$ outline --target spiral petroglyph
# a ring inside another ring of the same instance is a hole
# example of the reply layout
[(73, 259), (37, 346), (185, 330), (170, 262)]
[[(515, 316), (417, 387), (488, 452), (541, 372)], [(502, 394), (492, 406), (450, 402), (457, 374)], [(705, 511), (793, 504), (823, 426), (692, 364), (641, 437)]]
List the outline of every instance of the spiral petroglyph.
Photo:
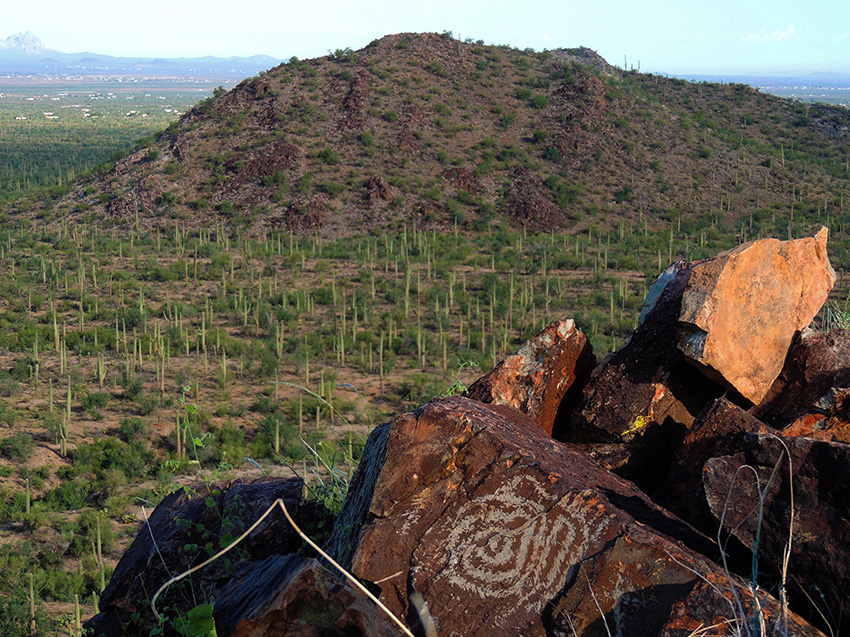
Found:
[[(587, 492), (571, 491), (564, 494), (547, 491), (540, 483), (525, 475), (515, 475), (492, 492), (483, 494), (448, 511), (427, 532), (420, 546), (425, 548), (415, 554), (414, 584), (418, 590), (430, 590), (429, 603), (439, 603), (439, 598), (448, 601), (458, 593), (473, 594), (485, 603), (510, 598), (536, 613), (565, 585), (565, 574), (583, 558), (604, 533), (609, 523), (601, 511), (595, 521), (588, 520)], [(493, 617), (493, 626), (499, 626), (498, 617)], [(502, 607), (501, 613), (510, 614), (511, 610)]]

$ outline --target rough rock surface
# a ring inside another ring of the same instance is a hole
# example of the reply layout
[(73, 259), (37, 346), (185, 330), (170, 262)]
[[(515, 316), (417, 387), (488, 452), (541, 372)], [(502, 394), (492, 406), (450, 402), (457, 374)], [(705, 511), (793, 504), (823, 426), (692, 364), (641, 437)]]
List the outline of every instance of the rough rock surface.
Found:
[(249, 563), (237, 571), (216, 600), (214, 611), (217, 634), (222, 637), (229, 635), (233, 637), (398, 637), (398, 627), (369, 599), (332, 574), (316, 560), (291, 555), (270, 557), (263, 561)]
[(555, 322), (524, 343), (515, 354), (504, 359), (489, 372), (470, 386), (465, 396), (484, 403), (508, 405), (521, 411), (537, 422), (548, 434), (552, 435), (556, 417), (564, 401), (564, 409), (568, 414), (574, 400), (564, 400), (571, 388), (578, 388), (577, 382), (583, 379), (595, 362), (589, 340), (575, 325), (573, 319)]
[[(850, 630), (847, 602), (847, 592), (850, 582), (850, 445), (807, 439), (750, 434), (745, 436), (742, 453), (708, 460), (704, 476), (705, 488), (712, 513), (748, 547), (754, 546), (757, 532), (759, 537), (760, 568), (779, 568), (790, 530), (793, 534), (788, 572), (788, 586), (813, 600), (830, 623), (843, 634)], [(753, 472), (758, 474), (764, 501), (764, 513), (759, 520), (759, 491)], [(790, 483), (787, 458), (790, 452), (792, 470)], [(775, 479), (771, 483), (771, 473), (778, 467)], [(793, 531), (790, 524), (792, 510), (794, 514)], [(751, 470), (741, 471), (742, 466), (749, 466)]]
[(718, 524), (710, 512), (703, 485), (703, 469), (707, 461), (713, 458), (738, 453), (743, 449), (744, 436), (749, 433), (773, 433), (772, 429), (723, 397), (709, 404), (688, 431), (675, 453), (673, 462), (667, 474), (653, 495), (653, 500), (697, 527), (711, 537), (715, 536)]
[[(315, 507), (304, 507), (301, 498), (302, 481), (298, 479), (268, 478), (251, 481), (240, 480), (209, 485), (202, 484), (189, 491), (179, 490), (166, 497), (156, 508), (118, 564), (100, 600), (101, 613), (85, 624), (96, 635), (122, 635), (120, 626), (135, 613), (140, 613), (139, 631), (157, 625), (148, 604), (156, 590), (170, 578), (205, 560), (209, 555), (204, 547), (210, 541), (217, 549), (225, 536), (237, 537), (265, 512), (277, 498), (281, 498), (299, 523), (308, 528), (314, 524)], [(293, 553), (301, 547), (302, 541), (286, 522), (281, 511), (275, 510), (240, 546), (240, 554), (246, 560), (261, 560), (271, 555)], [(187, 590), (203, 591), (205, 597), (214, 598), (231, 577), (231, 560), (222, 559), (201, 570), (191, 578), (191, 583), (179, 583), (158, 598), (158, 606), (186, 611), (201, 602)]]
[[(633, 485), (600, 468), (548, 437), (517, 410), (458, 397), (437, 400), (374, 431), (368, 443), (369, 455), (381, 468), (360, 465), (374, 480), (359, 479), (352, 504), (346, 504), (329, 547), (360, 578), (375, 583), (388, 607), (412, 624), (414, 618), (407, 598), (415, 591), (423, 595), (442, 635), (516, 635), (605, 634), (606, 626), (617, 635), (684, 635), (700, 626), (719, 624), (733, 614), (727, 594), (729, 582), (741, 586), (734, 576), (729, 580), (703, 555), (717, 550), (711, 541), (653, 503)], [(791, 615), (793, 634), (820, 634)], [(768, 616), (779, 617), (775, 601), (768, 600)], [(352, 526), (352, 520), (366, 520), (360, 527)]]
[(762, 402), (751, 410), (753, 414), (773, 427), (785, 427), (806, 416), (823, 416), (814, 421), (825, 421), (825, 417), (840, 418), (845, 410), (843, 394), (850, 388), (850, 330), (834, 330), (830, 332), (818, 332), (807, 329), (802, 332), (791, 349), (779, 376)]
[(823, 227), (815, 236), (796, 240), (763, 239), (742, 245), (715, 258), (695, 264), (683, 295), (679, 324), (678, 345), (687, 358), (755, 404), (761, 403), (781, 371), (787, 354), (796, 333), (809, 325), (825, 301), (836, 278), (826, 252), (827, 230)]
[(639, 325), (629, 341), (595, 368), (582, 390), (578, 404), (572, 413), (569, 426), (556, 423), (557, 438), (569, 442), (604, 466), (651, 492), (665, 474), (678, 444), (706, 403), (723, 394), (726, 389), (702, 375), (699, 370), (686, 363), (676, 345), (678, 320), (683, 292), (691, 274), (693, 264), (678, 262), (666, 269), (649, 291)]

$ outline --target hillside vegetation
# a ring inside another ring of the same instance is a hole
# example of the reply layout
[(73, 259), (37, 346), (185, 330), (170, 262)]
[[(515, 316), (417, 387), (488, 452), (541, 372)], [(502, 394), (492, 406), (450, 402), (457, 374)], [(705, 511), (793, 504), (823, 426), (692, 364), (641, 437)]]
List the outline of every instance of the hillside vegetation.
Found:
[(699, 84), (612, 68), (587, 48), (537, 52), (458, 41), (445, 34), (400, 34), (382, 38), (360, 51), (343, 50), (321, 59), (288, 62), (203, 102), (153, 141), (114, 163), (55, 203), (25, 206), (49, 220), (76, 218), (167, 226), (177, 221), (188, 226), (222, 225), (250, 230), (275, 229), (340, 236), (417, 221), (423, 227), (483, 230), (495, 224), (581, 230), (594, 223), (610, 230), (622, 222), (653, 229), (686, 220), (708, 227), (723, 223), (740, 231), (740, 220), (769, 218), (778, 234), (794, 233), (787, 225), (814, 216), (843, 216), (850, 118), (846, 109), (781, 100), (741, 85)]

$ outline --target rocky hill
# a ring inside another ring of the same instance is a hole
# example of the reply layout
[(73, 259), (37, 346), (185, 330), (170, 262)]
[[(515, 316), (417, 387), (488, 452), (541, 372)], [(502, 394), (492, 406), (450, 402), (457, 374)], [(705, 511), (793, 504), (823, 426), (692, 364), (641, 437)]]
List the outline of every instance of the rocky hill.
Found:
[(162, 134), (109, 165), (57, 201), (43, 202), (28, 210), (48, 219), (84, 218), (167, 226), (177, 221), (190, 226), (223, 224), (257, 230), (277, 228), (336, 236), (415, 221), (427, 226), (481, 229), (503, 221), (514, 226), (584, 228), (591, 223), (611, 228), (624, 221), (654, 228), (684, 219), (735, 224), (752, 217), (799, 220), (843, 213), (843, 187), (849, 171), (843, 150), (850, 139), (850, 115), (845, 109), (781, 100), (742, 85), (702, 84), (615, 69), (587, 48), (538, 52), (457, 41), (446, 34), (398, 34), (381, 38), (359, 51), (341, 50), (320, 59), (290, 61), (205, 101)]

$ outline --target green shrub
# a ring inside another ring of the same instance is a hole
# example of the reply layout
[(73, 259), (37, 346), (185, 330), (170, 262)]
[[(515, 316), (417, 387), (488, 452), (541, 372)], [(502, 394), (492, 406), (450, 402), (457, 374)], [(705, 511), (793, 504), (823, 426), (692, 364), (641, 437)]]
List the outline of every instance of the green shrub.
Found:
[(540, 94), (536, 95), (531, 99), (530, 104), (533, 108), (538, 109), (543, 109), (547, 107), (549, 102), (549, 98), (545, 95)]
[(339, 164), (340, 158), (336, 152), (329, 148), (324, 148), (319, 152), (318, 156), (320, 160), (326, 164), (331, 165)]
[(337, 182), (330, 181), (332, 182), (326, 182), (322, 184), (321, 189), (332, 198), (337, 196), (341, 192), (345, 190), (345, 186)]
[(29, 380), (32, 374), (33, 362), (27, 357), (22, 357), (24, 358), (17, 359), (11, 371), (11, 376), (17, 380), (23, 382)]
[(146, 421), (139, 417), (134, 416), (121, 419), (119, 428), (121, 435), (125, 441), (130, 442), (134, 440), (146, 440), (150, 437), (151, 431), (151, 427)]
[(35, 618), (31, 617), (30, 608), (29, 593), (25, 585), (19, 579), (16, 586), (9, 591), (3, 591), (0, 595), (0, 624), (3, 628), (3, 637), (41, 637), (53, 633), (52, 622), (48, 619), (45, 611), (39, 602), (36, 606)]
[(88, 510), (81, 513), (77, 521), (77, 530), (72, 541), (71, 549), (75, 556), (80, 557), (91, 553), (92, 546), (97, 544), (98, 527), (99, 527), (102, 551), (107, 552), (112, 549), (115, 539), (115, 533), (111, 522), (102, 513), (92, 510)]
[(73, 479), (64, 481), (54, 489), (45, 494), (44, 499), (45, 506), (50, 510), (55, 511), (77, 510), (86, 505), (86, 502), (91, 490), (90, 482), (86, 479), (82, 478), (75, 478)]
[(30, 456), (34, 450), (35, 444), (30, 435), (23, 432), (19, 432), (0, 441), (0, 454), (9, 459), (16, 462), (25, 462)]

